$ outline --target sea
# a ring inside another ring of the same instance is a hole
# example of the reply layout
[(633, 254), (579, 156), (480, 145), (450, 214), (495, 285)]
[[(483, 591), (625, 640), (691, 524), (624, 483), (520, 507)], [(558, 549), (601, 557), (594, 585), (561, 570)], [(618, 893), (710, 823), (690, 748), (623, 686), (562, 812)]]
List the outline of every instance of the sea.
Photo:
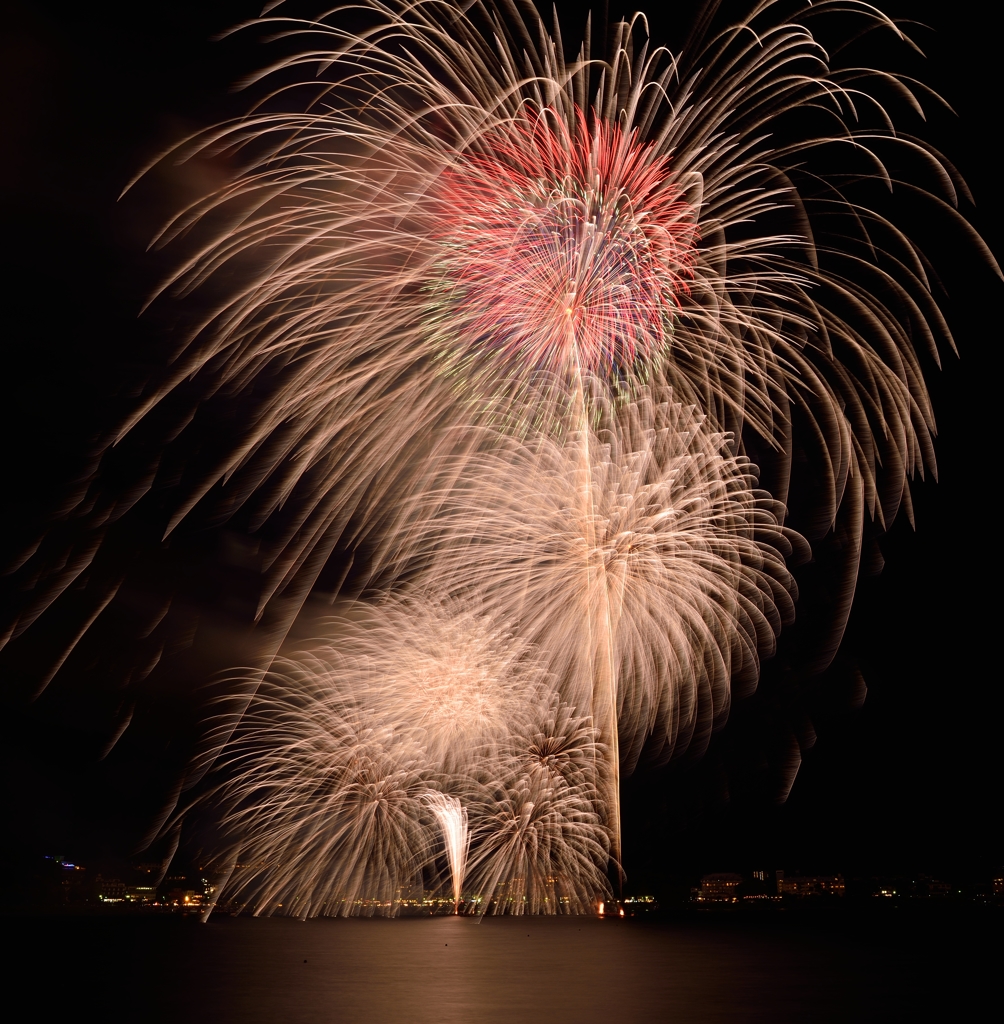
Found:
[(216, 916), (203, 925), (193, 916), (28, 917), (5, 919), (4, 1003), (27, 1007), (7, 1020), (48, 1022), (84, 1019), (119, 1024), (548, 1024), (709, 1024), (721, 1022), (821, 1022), (972, 1021), (989, 1019), (980, 1008), (999, 1004), (1002, 914), (889, 913), (747, 915), (711, 914), (664, 920), (572, 918), (515, 918), (295, 919)]

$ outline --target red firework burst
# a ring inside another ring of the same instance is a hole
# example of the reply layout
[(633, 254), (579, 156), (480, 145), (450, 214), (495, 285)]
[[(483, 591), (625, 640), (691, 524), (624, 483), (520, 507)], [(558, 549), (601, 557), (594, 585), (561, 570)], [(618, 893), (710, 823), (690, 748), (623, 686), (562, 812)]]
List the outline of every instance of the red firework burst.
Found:
[(445, 254), (436, 269), (437, 326), (467, 356), (498, 356), (525, 369), (564, 373), (575, 371), (616, 378), (635, 373), (663, 349), (682, 295), (686, 294), (695, 256), (696, 212), (683, 198), (682, 190), (670, 177), (669, 158), (639, 142), (636, 131), (625, 133), (619, 126), (577, 111), (571, 125), (552, 109), (544, 108), (486, 134), (475, 150), (445, 172), (440, 181), (437, 239)]

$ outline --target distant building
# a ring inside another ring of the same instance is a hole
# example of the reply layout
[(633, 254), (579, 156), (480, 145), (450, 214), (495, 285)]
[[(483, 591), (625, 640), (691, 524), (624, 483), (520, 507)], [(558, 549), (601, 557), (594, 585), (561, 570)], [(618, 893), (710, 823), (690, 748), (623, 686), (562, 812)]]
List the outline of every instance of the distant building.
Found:
[(127, 886), (119, 879), (105, 879), (102, 875), (98, 874), (95, 880), (95, 888), (98, 898), (103, 902), (118, 902), (125, 901), (128, 895)]
[(921, 876), (914, 885), (914, 891), (913, 895), (923, 898), (941, 898), (950, 896), (952, 889), (950, 883), (924, 876)]
[(624, 898), (622, 906), (624, 911), (627, 916), (640, 916), (658, 911), (658, 904), (653, 896), (636, 896)]
[(203, 900), (203, 896), (190, 889), (173, 888), (167, 891), (165, 895), (165, 902), (170, 905), (182, 907), (193, 907), (201, 906)]
[(701, 902), (726, 903), (736, 903), (738, 899), (738, 889), (743, 880), (740, 875), (733, 873), (715, 873), (702, 876), (700, 889), (697, 899)]
[(993, 878), (993, 892), (995, 896), (1004, 896), (1004, 875)]
[(766, 870), (755, 870), (750, 873), (750, 877), (745, 878), (737, 893), (742, 903), (746, 905), (767, 905), (774, 900), (780, 902), (781, 898), (777, 893), (777, 889), (774, 872)]
[(845, 882), (843, 876), (839, 874), (820, 876), (790, 876), (778, 878), (778, 886), (779, 894), (787, 896), (843, 896), (845, 892)]

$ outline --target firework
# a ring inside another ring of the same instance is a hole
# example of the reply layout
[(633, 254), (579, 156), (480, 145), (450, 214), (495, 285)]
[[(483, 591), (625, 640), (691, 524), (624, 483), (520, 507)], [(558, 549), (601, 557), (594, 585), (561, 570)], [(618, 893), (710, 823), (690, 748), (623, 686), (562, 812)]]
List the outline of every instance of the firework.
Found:
[(421, 888), (423, 868), (434, 840), (425, 807), (431, 790), (430, 773), (418, 749), (371, 718), (356, 712), (335, 694), (275, 675), (263, 681), (230, 741), (221, 767), (231, 774), (226, 784), (212, 792), (220, 821), (243, 868), (230, 875), (229, 897), (251, 905), (255, 914), (285, 913), (304, 917), (324, 914), (341, 916), (395, 912), (402, 890)]
[[(417, 884), (442, 834), (454, 879), (462, 877), (463, 811), (470, 817), (469, 876), (497, 908), (547, 910), (560, 897), (579, 907), (601, 889), (595, 865), (618, 846), (618, 771), (704, 742), (727, 712), (733, 682), (748, 690), (793, 608), (795, 589), (785, 559), (805, 542), (783, 524), (796, 451), (807, 467), (803, 533), (814, 542), (832, 530), (842, 552), (841, 590), (807, 672), (827, 667), (847, 622), (867, 520), (885, 528), (909, 502), (909, 478), (933, 466), (933, 420), (920, 360), (951, 344), (919, 251), (868, 188), (919, 168), (933, 206), (954, 220), (959, 178), (934, 149), (892, 127), (900, 109), (916, 112), (928, 96), (906, 78), (836, 64), (809, 29), (831, 11), (903, 40), (895, 22), (858, 0), (785, 5), (766, 0), (720, 28), (711, 5), (677, 55), (649, 45), (642, 16), (616, 25), (599, 59), (587, 34), (575, 60), (531, 8), (427, 1), (368, 5), (349, 30), (339, 11), (315, 21), (272, 18), (279, 35), (303, 44), (260, 76), (267, 90), (251, 114), (185, 140), (170, 159), (224, 158), (237, 169), (223, 186), (181, 211), (156, 240), (177, 255), (162, 295), (211, 301), (160, 383), (113, 435), (121, 441), (185, 383), (210, 403), (236, 403), (247, 419), (236, 440), (168, 489), (164, 537), (189, 520), (241, 523), (254, 537), (262, 574), (250, 688), (263, 676), (333, 553), (359, 558), (355, 592), (383, 592), (322, 652), (303, 656), (279, 697), (267, 689), (209, 743), (233, 774), (223, 817), (267, 866), (240, 882), (263, 908), (301, 896), (306, 913)], [(6, 634), (15, 638), (56, 601), (68, 609), (67, 641), (38, 676), (38, 691), (63, 669), (74, 646), (117, 608), (123, 577), (103, 569), (109, 542), (154, 478), (152, 471), (125, 494), (89, 494), (75, 507), (83, 525), (69, 547), (45, 543), (19, 570), (29, 592)], [(556, 698), (593, 732), (590, 778), (511, 770), (513, 744)], [(761, 491), (748, 452), (763, 452), (771, 494)]]
[[(604, 871), (609, 853), (597, 780), (605, 771), (606, 757), (587, 718), (576, 714), (547, 687), (528, 647), (486, 627), (484, 617), (459, 614), (447, 619), (440, 603), (409, 600), (367, 609), (363, 624), (350, 617), (328, 624), (329, 639), (278, 663), (236, 714), (222, 714), (217, 723), (225, 745), (214, 769), (215, 783), (202, 800), (223, 828), (225, 855), (245, 865), (220, 882), (228, 900), (249, 903), (257, 914), (285, 913), (300, 916), (397, 914), (403, 898), (447, 884), (458, 910), (467, 878), (471, 913), (579, 912), (608, 891)], [(390, 702), (367, 684), (384, 676), (404, 699)], [(440, 645), (447, 634), (459, 655), (454, 663)], [(436, 864), (445, 853), (445, 874)]]
[[(782, 625), (794, 617), (795, 586), (784, 561), (805, 541), (781, 525), (785, 509), (756, 488), (756, 468), (730, 451), (728, 438), (709, 432), (702, 416), (675, 403), (641, 399), (625, 406), (595, 432), (560, 442), (546, 436), (491, 452), (475, 464), (468, 458), (465, 480), (446, 497), (430, 494), (439, 516), (416, 518), (425, 533), (427, 572), (455, 587), (456, 601), (470, 600), (510, 622), (541, 652), (571, 705), (590, 710), (607, 743), (616, 752), (606, 803), (617, 821), (617, 765), (631, 772), (646, 747), (650, 758), (665, 761), (694, 742), (701, 749), (729, 709), (731, 682), (755, 686), (761, 656), (771, 654)], [(412, 530), (403, 540), (412, 556), (422, 544)]]
[[(572, 431), (639, 383), (672, 387), (677, 402), (696, 405), (713, 430), (756, 433), (789, 457), (795, 442), (809, 447), (824, 481), (816, 520), (829, 526), (843, 502), (888, 523), (907, 496), (907, 477), (931, 460), (933, 421), (914, 342), (950, 341), (911, 242), (877, 211), (843, 197), (853, 183), (830, 184), (816, 153), (835, 144), (863, 157), (860, 179), (885, 174), (880, 148), (937, 168), (941, 197), (954, 205), (958, 178), (935, 152), (889, 128), (889, 104), (919, 105), (907, 80), (832, 67), (806, 25), (833, 9), (851, 10), (867, 29), (903, 36), (893, 22), (866, 4), (815, 3), (774, 22), (776, 4), (764, 3), (714, 37), (697, 32), (679, 56), (647, 45), (640, 17), (614, 28), (609, 60), (593, 59), (587, 44), (571, 63), (534, 12), (428, 3), (370, 6), (374, 25), (358, 35), (341, 28), (336, 14), (316, 22), (278, 21), (279, 32), (304, 39), (304, 51), (281, 60), (268, 73), (310, 77), (310, 102), (296, 114), (297, 87), (285, 85), (253, 114), (194, 138), (175, 152), (176, 159), (225, 152), (245, 167), (233, 181), (179, 214), (157, 241), (176, 245), (207, 224), (164, 290), (187, 295), (255, 252), (260, 272), (239, 271), (244, 285), (178, 355), (175, 374), (122, 429), (123, 433), (182, 377), (203, 378), (207, 389), (246, 392), (269, 372), (277, 383), (253, 404), (245, 441), (178, 503), (169, 530), (220, 480), (267, 542), (265, 602), (319, 565), (309, 552), (330, 549), (345, 532), (393, 530), (395, 495), (422, 487), (412, 475), (438, 447), (462, 445), (472, 421)], [(783, 146), (767, 128), (814, 104), (828, 116), (794, 123)], [(872, 80), (880, 124), (856, 122)], [(299, 511), (289, 522), (277, 513), (295, 492)], [(227, 223), (221, 236), (208, 227), (217, 214)], [(787, 498), (784, 471), (774, 497)]]
[[(289, 621), (336, 544), (394, 529), (400, 494), (422, 487), (421, 468), (430, 452), (461, 445), (472, 421), (572, 429), (639, 382), (672, 386), (676, 401), (697, 406), (713, 430), (758, 434), (779, 453), (774, 497), (786, 501), (792, 448), (797, 442), (820, 477), (814, 532), (825, 531), (844, 506), (851, 536), (870, 514), (888, 525), (907, 496), (909, 474), (931, 464), (932, 417), (914, 338), (928, 350), (950, 340), (912, 242), (862, 199), (846, 199), (854, 179), (830, 184), (821, 154), (837, 145), (862, 158), (860, 179), (887, 176), (888, 151), (938, 171), (939, 209), (951, 211), (962, 183), (934, 151), (891, 130), (891, 104), (920, 105), (908, 81), (831, 66), (807, 26), (834, 8), (857, 15), (862, 26), (903, 38), (895, 23), (864, 3), (815, 3), (774, 21), (777, 4), (764, 3), (714, 36), (707, 18), (676, 57), (645, 42), (642, 18), (615, 27), (608, 60), (595, 59), (587, 47), (571, 62), (534, 12), (427, 3), (370, 6), (373, 25), (359, 35), (340, 27), (337, 13), (318, 21), (277, 20), (279, 32), (303, 39), (305, 49), (268, 69), (287, 81), (249, 116), (200, 134), (172, 152), (174, 160), (221, 153), (244, 168), (224, 187), (187, 207), (157, 239), (178, 249), (179, 266), (162, 291), (184, 297), (231, 271), (242, 283), (181, 348), (166, 379), (116, 432), (121, 439), (183, 379), (249, 409), (243, 439), (206, 473), (184, 480), (163, 525), (169, 534), (220, 483), (225, 496), (216, 517), (240, 515), (261, 539), (265, 579), (258, 610), (283, 593), (290, 597)], [(80, 504), (92, 534), (74, 557), (54, 555), (10, 632), (22, 632), (94, 560), (104, 533), (145, 491), (137, 487), (128, 498)], [(827, 115), (793, 122), (782, 146), (766, 127), (815, 105)], [(89, 607), (98, 618), (109, 595), (103, 580)], [(879, 111), (878, 126), (860, 120), (865, 109)]]
[(452, 885), (454, 914), (459, 911), (466, 871), (466, 865), (470, 842), (467, 810), (457, 797), (438, 793), (430, 793), (425, 799), (441, 828)]
[[(682, 200), (682, 190), (671, 175), (668, 156), (654, 157), (633, 133), (608, 123), (589, 124), (582, 110), (575, 109), (572, 127), (554, 110), (527, 103), (519, 118), (479, 138), (476, 147), (443, 173), (437, 187), (442, 203), (434, 238), (442, 250), (428, 287), (434, 301), (427, 319), (447, 370), (456, 375), (466, 395), (509, 388), (524, 396), (536, 379), (575, 387), (586, 376), (614, 384), (645, 375), (663, 353), (694, 263), (695, 210)], [(549, 397), (564, 393), (558, 386)]]
[(519, 730), (538, 702), (551, 691), (551, 679), (530, 644), (481, 610), (473, 597), (464, 602), (438, 597), (434, 591), (389, 597), (370, 605), (357, 605), (354, 620), (327, 624), (327, 632), (338, 638), (316, 652), (323, 662), (315, 671), (316, 677), (402, 732), (407, 731), (420, 743), (429, 761), (444, 773), (463, 772), (472, 759), (487, 756), (515, 729)]
[(478, 896), (481, 913), (531, 914), (591, 913), (598, 900), (609, 897), (610, 887), (605, 872), (610, 854), (611, 832), (606, 822), (600, 783), (609, 770), (609, 754), (600, 743), (590, 717), (579, 715), (555, 696), (535, 707), (535, 720), (527, 731), (513, 733), (507, 751), (472, 768), (480, 787), (472, 793), (472, 845), (468, 870), (468, 887)]

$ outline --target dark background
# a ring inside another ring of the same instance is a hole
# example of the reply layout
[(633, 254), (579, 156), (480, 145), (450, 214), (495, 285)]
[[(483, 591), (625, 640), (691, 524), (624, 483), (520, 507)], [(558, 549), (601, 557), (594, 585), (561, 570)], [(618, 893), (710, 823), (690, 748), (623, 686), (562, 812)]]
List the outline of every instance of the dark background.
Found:
[[(818, 741), (806, 754), (787, 804), (728, 798), (729, 783), (715, 784), (715, 775), (728, 760), (731, 729), (719, 736), (706, 763), (638, 777), (625, 793), (625, 855), (633, 888), (690, 872), (756, 867), (855, 872), (915, 871), (984, 875), (1004, 863), (1001, 828), (1000, 669), (997, 417), (1001, 284), (958, 240), (932, 227), (926, 246), (949, 291), (944, 307), (960, 348), (929, 381), (938, 422), (939, 479), (915, 484), (916, 532), (902, 516), (881, 543), (886, 569), (861, 583), (841, 658), (860, 667), (869, 691), (861, 710), (834, 709), (815, 717)], [(140, 4), (11, 3), (3, 7), (0, 114), (3, 275), (2, 439), (5, 523), (0, 561), (6, 561), (92, 469), (93, 444), (170, 350), (170, 314), (137, 319), (137, 311), (165, 264), (144, 246), (173, 204), (200, 183), (162, 178), (119, 203), (117, 194), (144, 164), (181, 135), (246, 108), (230, 86), (262, 63), (252, 36), (212, 43), (212, 35), (259, 12), (254, 3), (151, 1)], [(57, 848), (80, 857), (122, 855), (142, 830), (130, 805), (94, 807), (114, 798), (96, 787), (87, 752), (63, 718), (39, 715), (18, 696), (5, 702), (4, 845), (40, 851)], [(964, 210), (995, 252), (1000, 252), (1000, 62), (996, 27), (983, 3), (886, 3), (885, 10), (932, 26), (912, 33), (928, 55), (908, 67), (948, 100), (958, 117), (932, 110), (927, 136), (959, 167), (978, 205)], [(655, 39), (679, 40), (684, 25), (668, 13), (684, 5), (647, 4)]]

